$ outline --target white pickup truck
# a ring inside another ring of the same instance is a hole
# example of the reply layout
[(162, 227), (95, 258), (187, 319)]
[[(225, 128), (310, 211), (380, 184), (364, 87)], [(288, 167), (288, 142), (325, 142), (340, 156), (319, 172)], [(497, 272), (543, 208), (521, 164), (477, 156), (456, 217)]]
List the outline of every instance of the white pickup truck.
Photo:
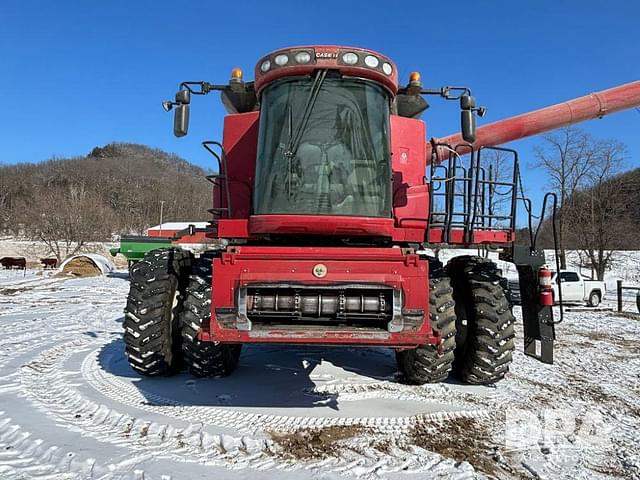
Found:
[[(560, 281), (562, 285), (562, 297), (563, 303), (578, 303), (587, 302), (588, 305), (594, 307), (598, 306), (604, 297), (606, 290), (605, 282), (600, 281), (584, 280), (578, 272), (567, 270), (561, 270), (560, 275)], [(554, 299), (558, 300), (558, 286), (557, 281), (558, 275), (554, 272), (551, 282), (554, 296)]]

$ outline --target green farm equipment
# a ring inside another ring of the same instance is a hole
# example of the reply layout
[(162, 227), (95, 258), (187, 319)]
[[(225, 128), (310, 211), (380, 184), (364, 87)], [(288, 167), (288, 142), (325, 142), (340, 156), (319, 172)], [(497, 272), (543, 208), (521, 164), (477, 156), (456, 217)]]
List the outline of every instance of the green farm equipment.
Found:
[(196, 243), (205, 242), (203, 232), (196, 233), (196, 226), (190, 225), (186, 228), (176, 232), (171, 236), (122, 236), (120, 240), (120, 247), (110, 248), (110, 253), (114, 258), (117, 254), (121, 254), (126, 257), (129, 266), (143, 258), (147, 252), (158, 249), (169, 248), (173, 247), (177, 243)]
[(114, 258), (117, 254), (121, 254), (126, 257), (129, 266), (143, 258), (146, 253), (152, 250), (162, 248), (170, 248), (172, 245), (172, 239), (167, 237), (132, 236), (122, 236), (120, 242), (120, 246), (115, 248), (110, 248), (110, 253)]

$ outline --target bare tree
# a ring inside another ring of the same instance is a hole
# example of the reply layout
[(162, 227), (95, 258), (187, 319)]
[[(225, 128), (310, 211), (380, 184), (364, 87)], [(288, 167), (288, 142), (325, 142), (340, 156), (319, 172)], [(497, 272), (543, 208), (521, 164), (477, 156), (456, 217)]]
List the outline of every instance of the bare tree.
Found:
[(56, 190), (40, 192), (34, 196), (33, 202), (30, 206), (29, 231), (32, 237), (44, 243), (59, 262), (81, 250), (87, 242), (108, 240), (111, 233), (110, 228), (112, 224), (112, 212), (101, 201), (97, 196), (91, 193), (81, 186), (71, 186), (65, 191)]
[(566, 268), (566, 255), (565, 251), (567, 227), (566, 213), (576, 193), (585, 183), (589, 175), (597, 165), (596, 153), (594, 149), (594, 141), (590, 135), (583, 131), (570, 126), (544, 136), (544, 143), (535, 148), (536, 161), (533, 167), (543, 169), (549, 177), (550, 186), (558, 195), (559, 199), (560, 215), (558, 215), (558, 234), (561, 268)]
[(13, 211), (11, 199), (11, 191), (8, 184), (5, 180), (4, 176), (0, 176), (0, 232), (2, 232), (9, 229), (13, 215)]
[(589, 148), (593, 156), (593, 166), (585, 177), (580, 189), (574, 193), (569, 206), (565, 212), (569, 229), (568, 238), (578, 248), (581, 258), (588, 258), (589, 265), (599, 280), (603, 280), (606, 269), (610, 267), (616, 251), (624, 248), (632, 241), (635, 234), (634, 221), (630, 215), (632, 198), (638, 187), (633, 176), (620, 174), (624, 167), (626, 147), (620, 142), (612, 140), (592, 142)]

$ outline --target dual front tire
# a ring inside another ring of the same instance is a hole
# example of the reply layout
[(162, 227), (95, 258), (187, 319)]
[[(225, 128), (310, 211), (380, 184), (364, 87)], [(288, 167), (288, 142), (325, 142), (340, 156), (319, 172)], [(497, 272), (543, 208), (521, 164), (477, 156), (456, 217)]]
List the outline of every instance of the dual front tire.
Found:
[(158, 375), (177, 372), (181, 367), (180, 330), (178, 321), (181, 305), (181, 292), (185, 290), (187, 276), (191, 266), (192, 258), (189, 253), (178, 249), (150, 251), (145, 257), (130, 268), (130, 289), (125, 310), (124, 325), (124, 335), (125, 351), (131, 367), (137, 372), (144, 375)]
[(430, 281), (430, 309), (429, 318), (433, 329), (441, 338), (441, 346), (426, 345), (396, 353), (399, 369), (409, 383), (419, 384), (439, 382), (447, 378), (449, 374), (466, 383), (483, 385), (495, 383), (503, 378), (509, 369), (514, 348), (514, 319), (501, 277), (495, 264), (489, 260), (473, 256), (454, 257), (444, 270), (437, 268), (433, 269)]
[(125, 353), (132, 368), (141, 375), (147, 376), (170, 375), (178, 372), (185, 367), (193, 374), (200, 377), (228, 375), (237, 367), (241, 346), (199, 341), (197, 333), (209, 321), (211, 301), (211, 257), (195, 259), (191, 253), (181, 249), (163, 249), (149, 252), (130, 269), (130, 289), (125, 310), (124, 327)]

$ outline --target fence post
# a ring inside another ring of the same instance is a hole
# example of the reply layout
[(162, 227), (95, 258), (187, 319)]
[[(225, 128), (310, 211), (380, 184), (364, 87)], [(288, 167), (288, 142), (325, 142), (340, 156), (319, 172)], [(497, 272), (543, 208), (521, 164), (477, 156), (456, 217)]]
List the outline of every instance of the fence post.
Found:
[(622, 312), (622, 280), (617, 280), (617, 306), (618, 312)]

